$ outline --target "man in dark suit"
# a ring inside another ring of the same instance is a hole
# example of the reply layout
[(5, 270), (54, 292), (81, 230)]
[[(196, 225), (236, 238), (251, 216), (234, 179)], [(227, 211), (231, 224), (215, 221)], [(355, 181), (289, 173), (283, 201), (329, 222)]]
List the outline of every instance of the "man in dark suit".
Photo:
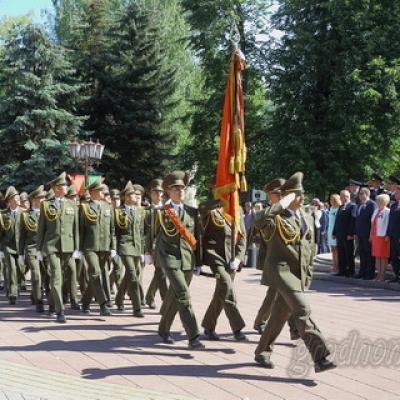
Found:
[(389, 221), (387, 231), (387, 235), (390, 239), (390, 255), (392, 268), (395, 276), (390, 282), (400, 282), (400, 184), (394, 193), (394, 201), (390, 208)]
[(371, 244), (369, 240), (370, 236), (371, 222), (372, 215), (376, 208), (376, 203), (370, 199), (370, 191), (367, 187), (362, 187), (359, 192), (359, 197), (360, 203), (357, 207), (357, 210), (355, 224), (355, 233), (358, 240), (358, 247), (360, 258), (360, 269), (357, 278), (370, 280), (374, 278), (375, 272), (375, 261), (371, 254)]
[(340, 194), (342, 205), (338, 211), (333, 231), (333, 235), (337, 240), (337, 244), (339, 267), (339, 272), (337, 275), (342, 276), (346, 276), (348, 277), (354, 275), (355, 270), (354, 253), (354, 237), (356, 213), (356, 204), (350, 201), (350, 192), (346, 190), (342, 190)]

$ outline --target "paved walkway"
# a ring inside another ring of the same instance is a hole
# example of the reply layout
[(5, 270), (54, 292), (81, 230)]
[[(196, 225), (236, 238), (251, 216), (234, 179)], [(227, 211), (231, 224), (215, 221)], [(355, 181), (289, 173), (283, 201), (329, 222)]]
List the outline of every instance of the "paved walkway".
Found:
[[(259, 271), (246, 269), (239, 274), (236, 282), (239, 305), (246, 322), (249, 342), (240, 344), (234, 341), (225, 316), (221, 316), (217, 330), (221, 335), (220, 342), (207, 342), (206, 351), (190, 352), (178, 317), (173, 326), (173, 336), (178, 339), (175, 345), (161, 344), (156, 333), (159, 316), (156, 310), (145, 310), (146, 318), (141, 321), (132, 317), (129, 308), (123, 313), (116, 313), (111, 317), (85, 316), (77, 312), (68, 312), (68, 323), (60, 326), (46, 316), (38, 316), (29, 304), (28, 294), (24, 293), (18, 305), (9, 306), (2, 292), (0, 299), (0, 399), (44, 398), (49, 399), (79, 398), (90, 399), (160, 399), (159, 394), (150, 391), (161, 392), (164, 399), (187, 398), (228, 400), (246, 398), (250, 400), (289, 399), (299, 400), (306, 399), (375, 399), (383, 400), (400, 399), (400, 293), (379, 288), (353, 286), (346, 283), (315, 280), (308, 295), (313, 311), (313, 317), (330, 343), (339, 368), (316, 376), (311, 367), (311, 362), (301, 342), (290, 342), (286, 326), (276, 344), (273, 359), (276, 365), (275, 370), (265, 370), (257, 367), (253, 361), (255, 348), (259, 337), (252, 329), (254, 317), (267, 289), (259, 284)], [(194, 277), (191, 288), (195, 312), (200, 318), (204, 313), (214, 287), (214, 280), (203, 277)], [(145, 273), (146, 285), (153, 271), (149, 268)]]

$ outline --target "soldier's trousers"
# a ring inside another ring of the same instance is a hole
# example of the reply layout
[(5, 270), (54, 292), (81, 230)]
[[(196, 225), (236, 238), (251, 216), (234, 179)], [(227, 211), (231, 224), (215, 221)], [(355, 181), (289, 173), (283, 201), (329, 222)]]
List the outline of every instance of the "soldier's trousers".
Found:
[(168, 289), (165, 270), (158, 266), (154, 266), (154, 273), (146, 294), (145, 300), (148, 305), (153, 304), (157, 290), (159, 290), (160, 294), (162, 300), (164, 300)]
[(310, 353), (314, 361), (318, 361), (330, 354), (322, 335), (318, 328), (311, 318), (311, 310), (304, 292), (290, 290), (286, 287), (281, 288), (275, 288), (278, 292), (278, 296), (273, 307), (272, 312), (255, 352), (256, 355), (263, 353), (271, 354), (272, 352), (274, 343), (281, 331), (288, 318), (292, 315), (298, 333), (304, 342)]
[(53, 306), (54, 305), (56, 313), (64, 312), (64, 308), (62, 292), (62, 287), (63, 271), (68, 268), (69, 262), (72, 256), (72, 253), (55, 253), (49, 255), (47, 257), (50, 268), (50, 288), (51, 302)]
[(121, 255), (121, 260), (125, 268), (125, 274), (121, 283), (118, 289), (117, 294), (115, 298), (115, 302), (118, 306), (122, 306), (124, 302), (125, 295), (128, 291), (132, 304), (134, 310), (141, 310), (141, 305), (140, 290), (138, 273), (140, 272), (140, 256), (127, 256)]
[(5, 277), (4, 264), (3, 260), (4, 259), (0, 258), (0, 284), (4, 284)]
[(35, 305), (42, 303), (42, 286), (41, 271), (40, 264), (36, 257), (36, 254), (27, 254), (25, 257), (25, 261), (27, 265), (31, 272), (31, 278), (32, 290), (31, 292), (33, 299)]
[(272, 309), (278, 295), (277, 291), (273, 288), (269, 286), (266, 295), (262, 304), (259, 310), (255, 319), (254, 326), (255, 330), (259, 327), (264, 327), (269, 318), (271, 314)]
[(86, 290), (89, 285), (89, 277), (88, 266), (86, 261), (83, 256), (81, 259), (76, 260), (77, 266), (77, 278), (79, 282), (79, 288), (82, 295)]
[(8, 297), (18, 297), (18, 274), (19, 270), (18, 259), (18, 255), (6, 253), (5, 256), (6, 275), (7, 289), (7, 293)]
[(71, 258), (66, 269), (64, 269), (63, 290), (63, 294), (64, 298), (70, 298), (70, 303), (78, 303), (77, 288), (77, 260)]
[[(266, 325), (269, 319), (276, 300), (278, 297), (278, 292), (274, 289), (272, 287), (268, 287), (267, 293), (265, 297), (262, 305), (259, 310), (254, 323), (254, 328), (256, 329), (259, 327), (265, 328)], [(297, 329), (295, 323), (293, 316), (290, 316), (288, 320), (290, 331), (291, 337), (294, 337), (298, 335)]]
[(215, 292), (203, 319), (202, 324), (203, 327), (208, 330), (214, 331), (216, 326), (217, 320), (223, 309), (224, 310), (233, 332), (240, 331), (245, 326), (245, 322), (241, 316), (237, 306), (233, 282), (235, 275), (235, 271), (227, 271), (224, 266), (213, 266), (211, 268), (215, 275), (216, 281)]
[(180, 319), (190, 341), (199, 335), (198, 325), (193, 311), (189, 291), (189, 286), (193, 275), (193, 271), (183, 271), (180, 269), (176, 269), (166, 268), (165, 271), (169, 281), (169, 287), (163, 305), (163, 311), (158, 331), (161, 336), (168, 334), (177, 312), (179, 311)]
[(89, 277), (89, 284), (84, 293), (82, 297), (81, 301), (84, 306), (88, 306), (91, 302), (94, 296), (99, 305), (101, 305), (108, 301), (106, 293), (107, 291), (107, 282), (105, 278), (108, 273), (107, 263), (110, 256), (110, 252), (99, 252), (87, 251), (84, 255), (88, 265)]
[(51, 297), (50, 280), (50, 268), (48, 264), (48, 260), (46, 257), (44, 260), (39, 262), (40, 268), (42, 287), (42, 291), (44, 290), (49, 302), (49, 305), (54, 305), (54, 300), (53, 302)]
[(111, 261), (111, 265), (112, 269), (110, 275), (110, 288), (113, 288), (114, 284), (115, 284), (118, 290), (120, 286), (124, 277), (125, 272), (125, 268), (120, 258), (119, 257), (117, 261), (113, 260)]
[(138, 275), (139, 287), (140, 296), (141, 304), (144, 305), (145, 305), (145, 295), (143, 287), (143, 282), (142, 284), (143, 278), (143, 273), (145, 265), (144, 264), (142, 261), (140, 261), (137, 275)]

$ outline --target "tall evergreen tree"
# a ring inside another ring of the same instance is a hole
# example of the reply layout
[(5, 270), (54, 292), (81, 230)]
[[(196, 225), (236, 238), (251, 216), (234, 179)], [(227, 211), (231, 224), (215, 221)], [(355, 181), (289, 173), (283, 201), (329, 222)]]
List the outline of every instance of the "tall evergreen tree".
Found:
[(171, 99), (176, 87), (174, 68), (165, 68), (161, 62), (166, 55), (164, 49), (157, 45), (158, 38), (157, 31), (145, 3), (140, 1), (128, 1), (120, 11), (116, 22), (108, 36), (112, 45), (109, 51), (109, 80), (104, 88), (102, 100), (107, 106), (107, 111), (103, 119), (98, 121), (94, 128), (109, 151), (103, 162), (112, 179), (131, 179), (144, 185), (153, 177), (164, 173), (166, 162), (170, 159), (175, 141), (174, 133), (166, 128), (163, 123), (167, 112), (174, 105)]
[(2, 95), (0, 99), (0, 140), (2, 147), (0, 155), (0, 186), (12, 184), (29, 189), (48, 180), (57, 171), (67, 168), (71, 162), (68, 153), (68, 140), (75, 136), (79, 136), (84, 117), (77, 115), (76, 106), (80, 99), (81, 85), (73, 79), (74, 70), (67, 61), (61, 48), (55, 45), (41, 26), (32, 24), (24, 25), (19, 24), (15, 26), (4, 44), (4, 52), (0, 62), (0, 84), (2, 88)]

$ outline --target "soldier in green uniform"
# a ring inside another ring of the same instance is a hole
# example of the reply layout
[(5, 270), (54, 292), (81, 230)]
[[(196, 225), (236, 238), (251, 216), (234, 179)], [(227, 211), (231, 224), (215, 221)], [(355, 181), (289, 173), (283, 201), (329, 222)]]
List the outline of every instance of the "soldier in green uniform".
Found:
[[(254, 329), (262, 334), (272, 309), (273, 304), (278, 293), (274, 289), (269, 287), (263, 302), (257, 314), (254, 324)], [(251, 232), (254, 235), (257, 231), (260, 236), (260, 243), (257, 266), (257, 269), (264, 271), (265, 267), (265, 261), (268, 239), (265, 235), (262, 224), (264, 220), (263, 216), (265, 212), (263, 209), (261, 212), (256, 213)], [(281, 178), (277, 178), (265, 185), (264, 190), (268, 195), (269, 203), (268, 207), (278, 202), (281, 198), (281, 194), (280, 187), (285, 183), (285, 179)], [(261, 284), (266, 285), (265, 280), (261, 279)], [(258, 221), (262, 222), (260, 227)]]
[[(71, 309), (76, 310), (80, 310), (78, 298), (77, 286), (78, 276), (80, 276), (80, 268), (82, 256), (78, 259), (71, 257), (67, 269), (63, 269), (63, 301), (65, 305), (69, 300)], [(68, 189), (67, 193), (65, 197), (78, 208), (79, 204), (79, 198), (75, 188), (72, 184)]]
[(160, 265), (165, 271), (170, 285), (163, 304), (163, 310), (158, 331), (165, 344), (174, 342), (170, 334), (170, 328), (178, 310), (184, 328), (188, 336), (190, 349), (201, 349), (205, 346), (199, 341), (199, 330), (192, 306), (189, 291), (189, 287), (193, 274), (194, 269), (201, 265), (201, 258), (199, 242), (200, 238), (200, 223), (197, 210), (184, 204), (185, 189), (188, 179), (187, 175), (182, 171), (175, 171), (165, 177), (163, 181), (163, 188), (167, 191), (170, 201), (166, 203), (161, 211), (157, 211), (158, 234), (155, 246), (155, 257), (160, 261)]
[(114, 216), (113, 207), (104, 200), (105, 192), (109, 190), (100, 178), (88, 186), (91, 199), (87, 204), (81, 204), (80, 215), (80, 249), (83, 253), (88, 264), (90, 280), (89, 285), (82, 297), (82, 308), (85, 313), (90, 313), (90, 303), (94, 296), (100, 306), (100, 315), (107, 316), (111, 315), (111, 309), (107, 303), (109, 300), (106, 295), (111, 291), (107, 285), (106, 275), (108, 271), (106, 267), (108, 259), (116, 257), (116, 244), (115, 237)]
[[(111, 263), (110, 284), (111, 292), (113, 293), (114, 284), (117, 288), (119, 288), (125, 273), (125, 269), (120, 258), (121, 257), (117, 257), (113, 259), (112, 258)], [(111, 189), (110, 192), (111, 203), (114, 209), (121, 207), (121, 195), (120, 190), (116, 189)]]
[(159, 289), (161, 298), (163, 301), (168, 290), (166, 275), (164, 269), (160, 267), (160, 263), (158, 259), (155, 258), (154, 249), (155, 251), (155, 239), (158, 233), (156, 230), (156, 224), (157, 210), (161, 210), (163, 205), (162, 199), (163, 195), (162, 179), (153, 179), (149, 185), (149, 191), (151, 203), (146, 210), (145, 225), (145, 265), (153, 265), (155, 266), (153, 277), (148, 288), (145, 299), (147, 304), (150, 309), (156, 309), (155, 298), (156, 293)]
[(37, 237), (37, 258), (41, 262), (45, 256), (51, 271), (50, 275), (51, 303), (50, 313), (54, 307), (57, 316), (56, 321), (62, 323), (66, 322), (62, 292), (62, 287), (63, 271), (69, 268), (71, 258), (79, 258), (79, 230), (78, 211), (76, 205), (71, 201), (65, 198), (68, 189), (68, 185), (65, 171), (49, 183), (54, 193), (54, 197), (49, 200), (42, 201), (41, 204)]
[(117, 243), (117, 254), (120, 257), (125, 268), (125, 274), (116, 296), (115, 301), (118, 309), (123, 310), (124, 304), (125, 293), (128, 292), (132, 303), (134, 317), (144, 317), (143, 313), (141, 309), (140, 284), (139, 282), (140, 266), (141, 257), (143, 253), (144, 222), (145, 212), (138, 201), (138, 196), (140, 199), (144, 192), (143, 186), (138, 185), (134, 185), (129, 180), (121, 194), (124, 200), (123, 206), (115, 209), (115, 228)]
[(18, 293), (18, 274), (20, 271), (21, 267), (25, 268), (25, 266), (20, 266), (18, 261), (20, 228), (20, 221), (22, 210), (20, 207), (20, 200), (18, 191), (12, 186), (10, 186), (5, 193), (5, 201), (8, 208), (0, 213), (0, 242), (1, 250), (5, 257), (7, 294), (11, 305), (16, 304)]
[(314, 362), (316, 373), (335, 368), (335, 364), (327, 359), (329, 352), (322, 334), (311, 318), (311, 310), (303, 290), (308, 286), (310, 267), (315, 254), (314, 231), (312, 220), (302, 209), (304, 201), (303, 174), (299, 172), (291, 176), (281, 188), (284, 197), (277, 203), (266, 209), (264, 213), (264, 230), (268, 238), (267, 254), (265, 262), (267, 267), (265, 275), (266, 282), (278, 292), (270, 317), (255, 352), (255, 361), (266, 369), (275, 367), (270, 359), (274, 343), (288, 318), (292, 315), (298, 332), (309, 351)]
[(20, 219), (19, 257), (21, 265), (25, 263), (31, 270), (32, 296), (33, 302), (36, 307), (36, 311), (40, 313), (44, 311), (42, 295), (42, 288), (41, 269), (39, 260), (37, 258), (37, 235), (40, 210), (40, 204), (45, 199), (46, 193), (42, 184), (29, 194), (30, 204), (30, 210), (24, 210)]
[(234, 246), (234, 254), (232, 254), (232, 218), (226, 214), (221, 206), (220, 201), (212, 200), (208, 200), (199, 206), (202, 223), (202, 228), (203, 236), (202, 240), (203, 254), (203, 263), (209, 266), (214, 274), (216, 279), (216, 285), (213, 297), (203, 319), (202, 324), (206, 338), (210, 340), (220, 340), (215, 331), (217, 320), (223, 309), (229, 321), (233, 333), (236, 340), (242, 341), (247, 339), (242, 330), (245, 324), (237, 306), (234, 288), (234, 278), (237, 270), (244, 260), (246, 245), (246, 232), (243, 218), (240, 219), (240, 228)]

